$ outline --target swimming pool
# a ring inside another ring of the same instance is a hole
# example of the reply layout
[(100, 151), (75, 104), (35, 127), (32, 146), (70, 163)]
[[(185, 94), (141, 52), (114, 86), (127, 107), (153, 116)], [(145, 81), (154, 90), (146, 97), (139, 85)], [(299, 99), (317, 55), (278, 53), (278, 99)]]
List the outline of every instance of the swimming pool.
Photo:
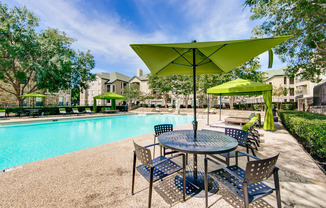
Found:
[(137, 115), (127, 115), (125, 116), (119, 116), (60, 121), (55, 121), (42, 123), (17, 125), (0, 127), (0, 170), (52, 157), (104, 144), (144, 134), (149, 133), (154, 131), (153, 125), (165, 123), (170, 123), (176, 126), (192, 122), (192, 116), (166, 115), (149, 115), (145, 116)]

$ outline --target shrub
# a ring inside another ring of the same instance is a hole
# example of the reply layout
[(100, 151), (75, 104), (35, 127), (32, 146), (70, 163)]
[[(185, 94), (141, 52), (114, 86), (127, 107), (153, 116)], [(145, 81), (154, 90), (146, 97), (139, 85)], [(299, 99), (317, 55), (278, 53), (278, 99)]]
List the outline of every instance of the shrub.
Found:
[(288, 131), (296, 137), (299, 138), (299, 142), (300, 142), (306, 147), (308, 152), (313, 156), (316, 156), (324, 160), (326, 159), (326, 116), (324, 115), (307, 112), (301, 111), (288, 111), (283, 110), (281, 111), (277, 111), (279, 116), (281, 119), (282, 123)]

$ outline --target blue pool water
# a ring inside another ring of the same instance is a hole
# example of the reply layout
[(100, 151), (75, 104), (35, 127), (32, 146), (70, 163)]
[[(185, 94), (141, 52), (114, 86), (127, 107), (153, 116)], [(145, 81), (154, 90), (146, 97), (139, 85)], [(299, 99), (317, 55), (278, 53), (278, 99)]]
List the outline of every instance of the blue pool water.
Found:
[(154, 131), (153, 125), (165, 123), (170, 123), (176, 126), (192, 122), (192, 117), (188, 116), (164, 115), (150, 115), (146, 116), (130, 115), (126, 116), (120, 116), (100, 118), (93, 118), (78, 120), (62, 121), (42, 123), (32, 124), (26, 124), (10, 126), (0, 127), (0, 170), (7, 168), (64, 154), (124, 139), (152, 132)]

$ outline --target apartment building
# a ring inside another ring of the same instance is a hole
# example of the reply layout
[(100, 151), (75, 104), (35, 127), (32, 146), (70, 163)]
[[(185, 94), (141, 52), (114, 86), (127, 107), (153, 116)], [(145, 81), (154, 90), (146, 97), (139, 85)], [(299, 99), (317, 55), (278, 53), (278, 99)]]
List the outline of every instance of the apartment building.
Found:
[[(88, 83), (89, 88), (80, 92), (80, 105), (88, 106), (92, 106), (93, 104), (93, 97), (107, 92), (112, 92), (118, 94), (122, 94), (124, 87), (126, 87), (130, 79), (131, 78), (127, 76), (117, 72), (110, 73), (106, 73), (102, 73), (96, 74), (96, 80)], [(111, 105), (110, 100), (107, 100), (97, 99), (97, 105), (100, 106), (109, 106)], [(117, 100), (115, 104), (120, 105), (125, 101), (119, 100)]]
[(325, 82), (326, 78), (322, 76), (322, 82), (316, 83), (314, 83), (308, 80), (304, 79), (299, 76), (295, 76), (295, 78), (290, 78), (286, 76), (284, 71), (286, 67), (283, 68), (278, 70), (272, 70), (266, 71), (267, 78), (266, 79), (266, 83), (269, 84), (273, 84), (273, 86), (277, 88), (277, 87), (282, 86), (286, 88), (288, 93), (286, 96), (276, 97), (278, 96), (273, 96), (273, 102), (297, 102), (298, 104), (298, 110), (307, 110), (309, 106), (313, 103), (313, 92), (314, 86), (315, 86), (323, 82)]

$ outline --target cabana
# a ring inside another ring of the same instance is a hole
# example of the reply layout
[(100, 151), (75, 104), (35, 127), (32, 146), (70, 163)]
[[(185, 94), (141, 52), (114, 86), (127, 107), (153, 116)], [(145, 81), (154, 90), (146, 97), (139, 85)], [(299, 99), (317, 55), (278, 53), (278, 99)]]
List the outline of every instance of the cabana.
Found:
[(93, 111), (96, 111), (97, 107), (96, 103), (96, 99), (106, 99), (106, 100), (110, 99), (112, 100), (111, 109), (112, 110), (116, 110), (116, 104), (115, 100), (118, 99), (127, 99), (123, 96), (115, 93), (109, 92), (93, 97)]
[(274, 130), (274, 121), (271, 107), (272, 101), (272, 92), (273, 86), (269, 84), (260, 83), (246, 80), (242, 79), (237, 79), (232, 81), (207, 89), (207, 93), (210, 94), (224, 96), (230, 96), (253, 95), (263, 95), (266, 106), (265, 117), (263, 128), (263, 129), (268, 130)]

